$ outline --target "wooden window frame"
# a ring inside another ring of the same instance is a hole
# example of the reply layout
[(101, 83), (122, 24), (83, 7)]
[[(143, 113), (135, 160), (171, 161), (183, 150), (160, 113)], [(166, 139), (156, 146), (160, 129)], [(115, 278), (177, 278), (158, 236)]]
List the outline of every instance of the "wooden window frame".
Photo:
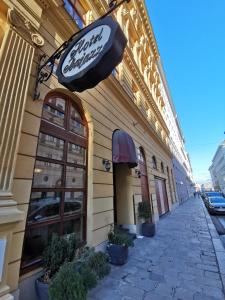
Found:
[[(62, 160), (59, 160), (41, 156), (40, 157), (36, 151), (36, 156), (35, 161), (42, 161), (59, 164), (63, 166), (62, 175), (62, 187), (44, 188), (33, 187), (34, 179), (34, 172), (33, 177), (31, 192), (61, 192), (61, 199), (59, 205), (59, 215), (50, 218), (46, 220), (37, 221), (36, 223), (32, 223), (28, 222), (28, 212), (27, 214), (27, 218), (25, 230), (25, 234), (29, 229), (38, 228), (59, 223), (59, 234), (63, 235), (64, 224), (66, 221), (81, 219), (82, 240), (79, 242), (83, 245), (86, 241), (87, 219), (87, 196), (88, 156), (88, 140), (89, 136), (88, 131), (88, 125), (83, 112), (77, 103), (67, 95), (60, 93), (52, 92), (54, 93), (49, 93), (44, 102), (46, 104), (64, 113), (64, 128), (47, 121), (42, 115), (39, 134), (42, 133), (50, 135), (63, 140), (64, 142), (63, 156)], [(64, 214), (64, 207), (65, 193), (68, 192), (83, 192), (83, 212), (74, 212), (68, 215)], [(86, 170), (84, 181), (84, 188), (66, 188), (66, 167), (68, 166), (76, 167)], [(85, 165), (67, 162), (68, 143), (70, 142), (86, 149)], [(71, 107), (73, 106), (82, 118), (78, 121), (85, 127), (86, 136), (82, 136), (70, 130)], [(33, 270), (40, 266), (42, 263), (41, 257), (37, 257), (29, 262), (21, 263), (21, 274), (23, 274)], [(48, 102), (49, 99), (55, 98), (56, 97), (65, 100), (65, 112), (61, 109), (53, 104)], [(43, 107), (42, 113), (43, 115), (44, 108)], [(38, 150), (38, 143), (37, 145), (37, 152)], [(79, 97), (77, 102), (79, 103)]]

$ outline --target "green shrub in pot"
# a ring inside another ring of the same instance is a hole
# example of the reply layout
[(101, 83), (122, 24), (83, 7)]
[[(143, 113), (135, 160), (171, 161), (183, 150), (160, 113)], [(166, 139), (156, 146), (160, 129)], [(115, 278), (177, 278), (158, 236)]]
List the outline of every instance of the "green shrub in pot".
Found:
[(84, 282), (82, 275), (74, 270), (74, 266), (73, 263), (65, 263), (65, 264), (61, 266), (61, 267), (57, 273), (54, 277), (50, 285), (49, 289), (50, 299), (53, 300), (85, 300), (86, 298), (87, 293), (88, 289)]
[(144, 200), (146, 201), (139, 202), (138, 205), (138, 214), (139, 218), (144, 219), (145, 222), (142, 225), (142, 235), (147, 237), (151, 237), (155, 235), (155, 224), (151, 222), (152, 214), (151, 208), (149, 200)]
[(107, 250), (110, 258), (110, 262), (113, 264), (118, 265), (122, 265), (126, 263), (128, 259), (128, 247), (132, 246), (134, 245), (133, 240), (133, 238), (128, 234), (122, 231), (121, 231), (117, 228), (112, 229), (112, 227), (110, 231), (108, 234), (108, 243)]
[(95, 272), (99, 280), (103, 278), (110, 273), (111, 268), (110, 267), (108, 263), (108, 255), (100, 251), (98, 252), (96, 252), (90, 256), (87, 262), (88, 267)]
[(35, 284), (37, 295), (40, 300), (49, 300), (49, 285), (53, 276), (57, 273), (61, 266), (66, 262), (72, 261), (74, 259), (78, 245), (78, 242), (76, 238), (75, 234), (71, 234), (68, 238), (63, 237), (56, 234), (53, 234), (49, 242), (42, 255), (44, 272), (42, 276), (36, 280)]
[(75, 267), (78, 272), (83, 268), (88, 268), (93, 272), (96, 274), (97, 279), (101, 279), (107, 275), (109, 274), (111, 268), (110, 267), (109, 262), (108, 264), (109, 259), (108, 255), (101, 251), (95, 252), (94, 248), (93, 248), (86, 247), (81, 250), (79, 254), (79, 258), (75, 261)]

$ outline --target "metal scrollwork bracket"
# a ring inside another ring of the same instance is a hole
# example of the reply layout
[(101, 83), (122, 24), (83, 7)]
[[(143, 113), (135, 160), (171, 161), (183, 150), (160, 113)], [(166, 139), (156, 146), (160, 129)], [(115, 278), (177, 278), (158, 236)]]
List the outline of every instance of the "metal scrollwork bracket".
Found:
[[(61, 54), (65, 51), (69, 44), (73, 41), (74, 37), (92, 24), (92, 23), (77, 32), (72, 35), (69, 39), (69, 40), (64, 42), (47, 60), (47, 55), (42, 55), (40, 56), (38, 65), (37, 69), (37, 73), (34, 92), (33, 99), (34, 100), (38, 100), (40, 96), (39, 87), (39, 85), (48, 80), (51, 76), (54, 70), (55, 62), (57, 60), (61, 57)], [(98, 19), (102, 19), (105, 17), (110, 14), (122, 4), (125, 2), (129, 3), (131, 1), (129, 0), (122, 0), (118, 3), (117, 4), (117, 0), (110, 0), (109, 3), (109, 10), (103, 15)]]

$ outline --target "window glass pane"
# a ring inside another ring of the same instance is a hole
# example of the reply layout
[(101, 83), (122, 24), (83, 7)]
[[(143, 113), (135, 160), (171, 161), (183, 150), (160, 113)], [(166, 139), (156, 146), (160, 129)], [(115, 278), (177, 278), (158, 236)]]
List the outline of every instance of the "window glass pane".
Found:
[(84, 125), (83, 127), (82, 120), (82, 119), (80, 115), (77, 111), (72, 105), (71, 107), (71, 111), (70, 126), (70, 130), (73, 132), (83, 136), (86, 136), (86, 129)]
[(59, 216), (60, 203), (61, 199), (61, 193), (57, 192), (32, 192), (30, 202), (28, 216), (28, 222), (34, 222), (41, 221), (54, 217)]
[(75, 233), (78, 240), (82, 240), (82, 219), (77, 219), (73, 220), (67, 221), (64, 223), (63, 234), (68, 234)]
[(65, 193), (64, 208), (64, 214), (68, 214), (78, 212), (82, 212), (83, 210), (83, 196), (84, 198), (83, 192), (67, 192)]
[(65, 100), (57, 97), (53, 98), (48, 99), (48, 102), (52, 104), (58, 108), (59, 108), (64, 111), (65, 111)]
[(72, 144), (73, 143), (68, 143), (67, 161), (71, 163), (79, 164), (81, 165), (85, 165), (86, 163), (86, 149), (78, 145)]
[(85, 175), (85, 170), (81, 168), (67, 166), (66, 169), (66, 187), (71, 188), (82, 188), (84, 187)]
[(40, 133), (39, 138), (37, 154), (38, 156), (47, 157), (52, 159), (61, 160), (63, 159), (63, 155), (64, 141), (55, 137), (46, 134)]
[(63, 0), (65, 9), (76, 23), (80, 29), (82, 29), (84, 25), (83, 21), (75, 9), (75, 4), (73, 0), (72, 1), (67, 0)]
[(83, 136), (86, 136), (86, 128), (79, 122), (73, 119), (70, 119), (70, 130), (73, 132)]
[(34, 171), (33, 183), (33, 187), (45, 188), (49, 188), (60, 187), (62, 183), (62, 167), (61, 165), (47, 162), (36, 160)]
[(26, 231), (24, 240), (23, 259), (23, 265), (25, 265), (29, 262), (30, 262), (34, 259), (40, 258), (44, 249), (48, 243), (53, 233), (59, 233), (59, 223), (55, 223), (57, 224), (53, 224), (46, 226), (35, 228), (30, 228)]
[(82, 121), (81, 115), (80, 114), (73, 105), (72, 107), (71, 105), (71, 118), (72, 118), (78, 121)]
[(52, 123), (53, 123), (62, 127), (64, 126), (64, 113), (61, 112), (56, 109), (53, 108), (46, 104), (44, 104), (43, 107), (43, 118), (47, 120)]

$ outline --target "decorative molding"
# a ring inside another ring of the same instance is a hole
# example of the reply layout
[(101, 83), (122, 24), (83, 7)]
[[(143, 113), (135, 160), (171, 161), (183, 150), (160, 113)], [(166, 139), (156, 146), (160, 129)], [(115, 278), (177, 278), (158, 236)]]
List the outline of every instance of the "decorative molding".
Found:
[[(168, 135), (169, 133), (168, 128), (163, 118), (156, 102), (153, 97), (154, 97), (151, 92), (143, 77), (144, 76), (141, 76), (140, 70), (136, 63), (132, 57), (131, 53), (129, 48), (127, 48), (124, 53), (124, 62), (126, 62), (130, 68), (132, 73), (134, 76), (134, 77), (139, 84), (139, 88), (142, 90), (143, 94), (146, 98), (155, 113), (160, 121), (161, 124)], [(151, 71), (151, 75), (153, 75), (152, 73)]]
[(13, 8), (8, 10), (8, 18), (10, 22), (20, 34), (24, 35), (25, 34), (36, 46), (41, 47), (44, 45), (44, 38), (38, 33), (36, 31), (28, 20), (23, 17), (16, 9)]
[(15, 206), (11, 207), (2, 207), (0, 211), (0, 225), (5, 224), (12, 223), (16, 222), (23, 221), (25, 216), (23, 211), (21, 211)]
[[(0, 153), (0, 163), (1, 167), (0, 172), (0, 198), (5, 195), (6, 200), (11, 196), (12, 184), (14, 173), (18, 147), (24, 112), (24, 109), (27, 97), (27, 92), (29, 84), (31, 68), (34, 56), (35, 47), (28, 42), (12, 28), (10, 28), (5, 39), (4, 47), (2, 49), (0, 61), (1, 68), (0, 71), (0, 101), (1, 105), (0, 118), (0, 134), (1, 138)], [(9, 78), (3, 75), (7, 74), (8, 70), (12, 70)], [(15, 55), (11, 55), (11, 48), (17, 54)]]

